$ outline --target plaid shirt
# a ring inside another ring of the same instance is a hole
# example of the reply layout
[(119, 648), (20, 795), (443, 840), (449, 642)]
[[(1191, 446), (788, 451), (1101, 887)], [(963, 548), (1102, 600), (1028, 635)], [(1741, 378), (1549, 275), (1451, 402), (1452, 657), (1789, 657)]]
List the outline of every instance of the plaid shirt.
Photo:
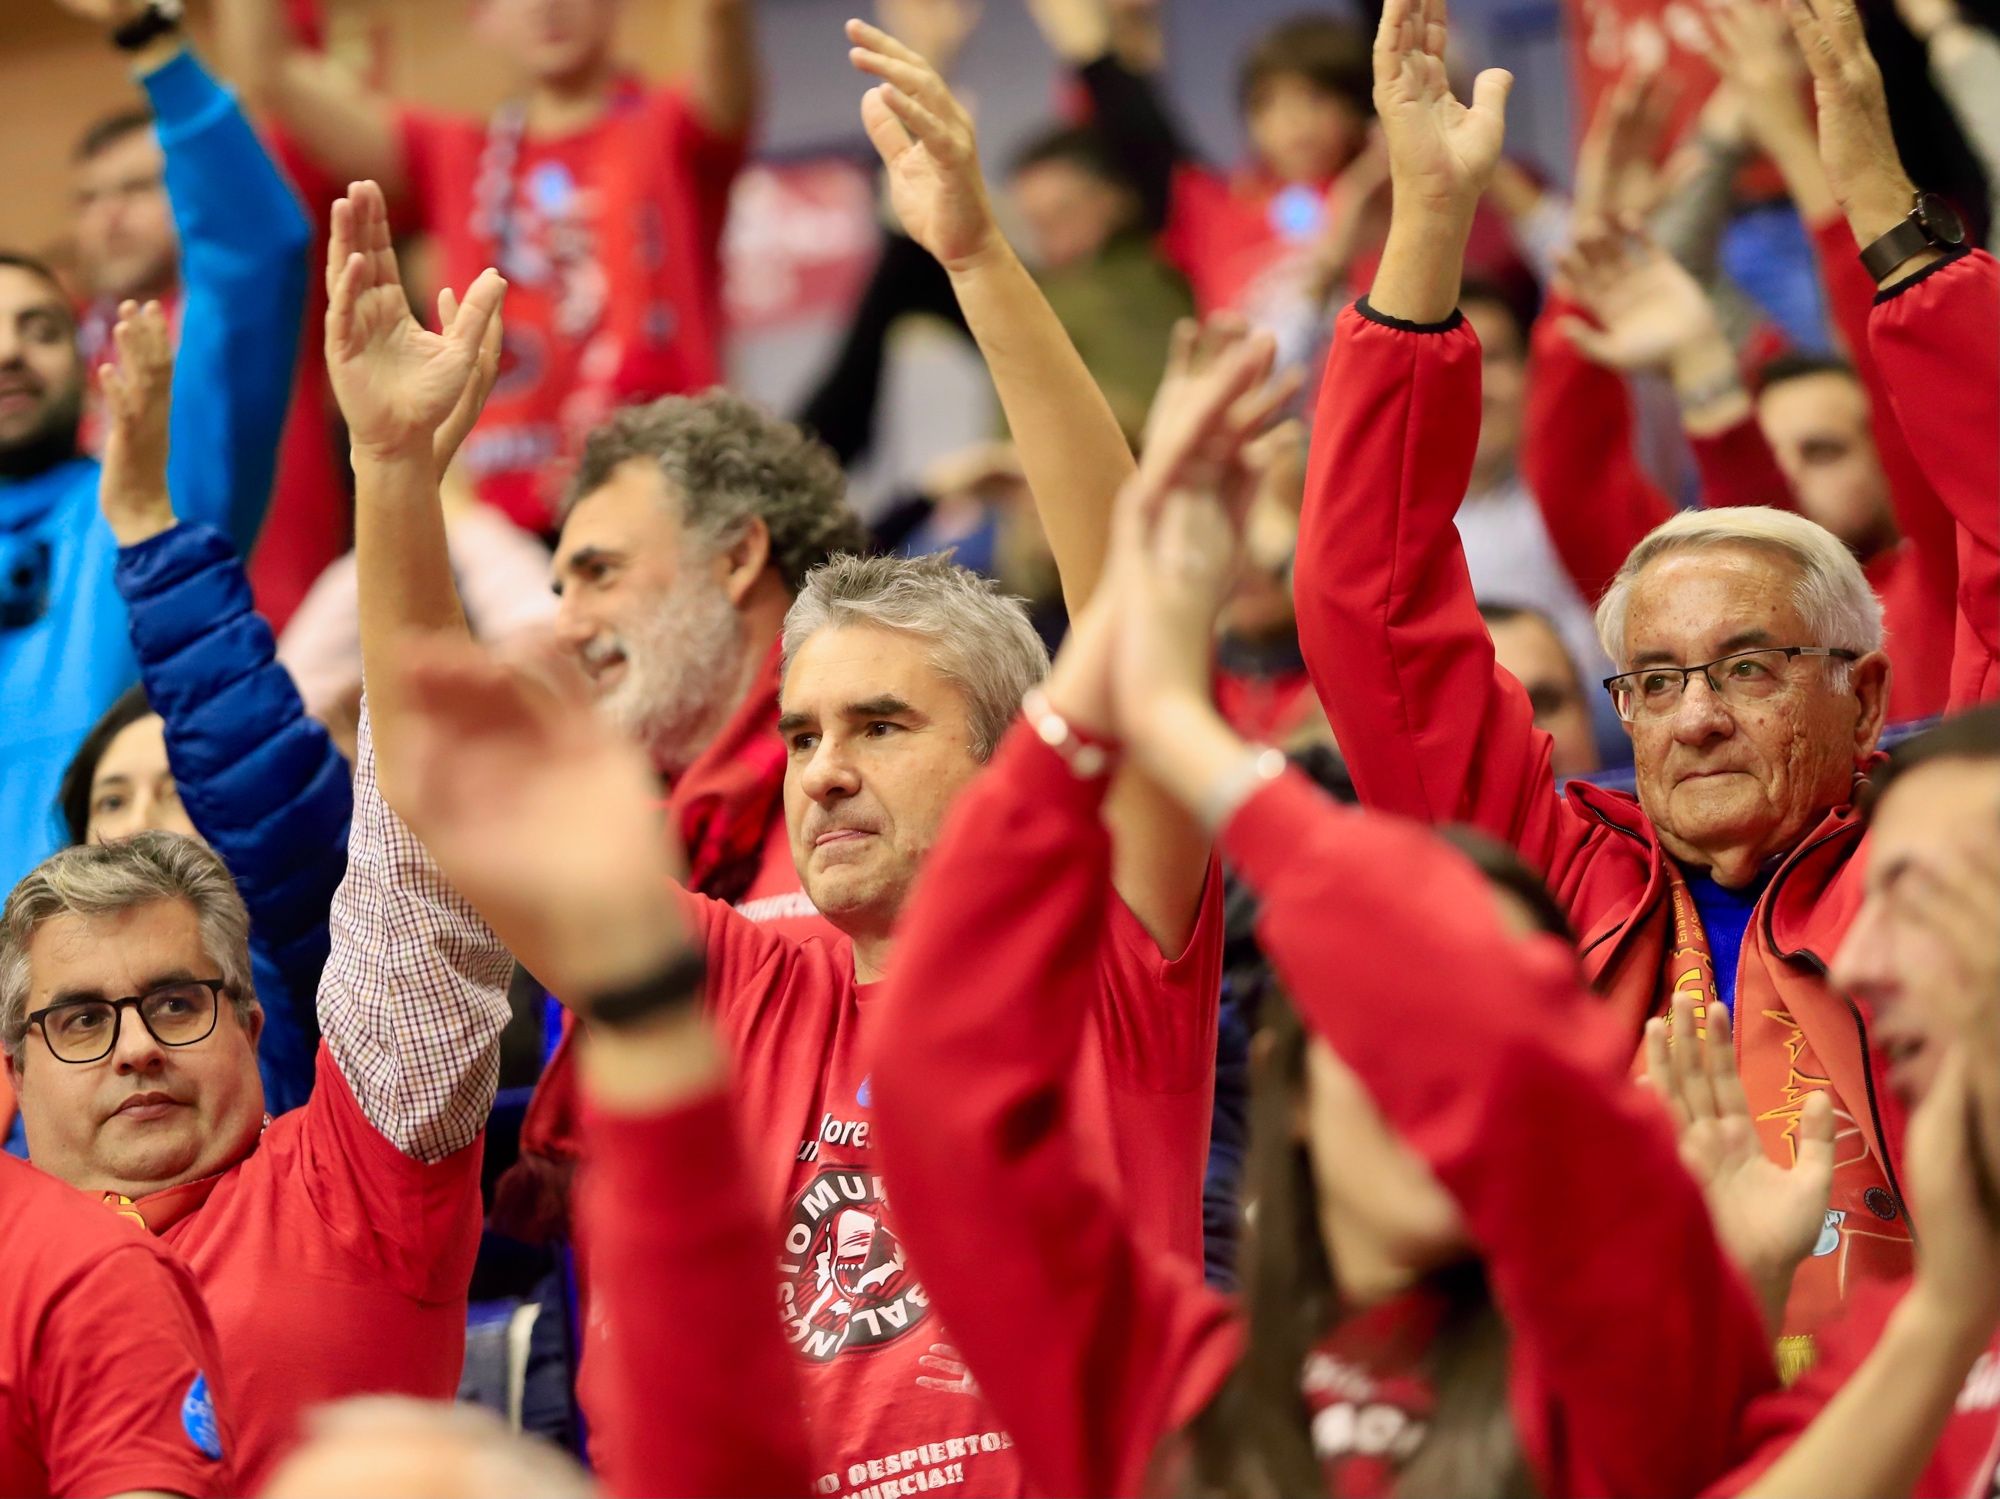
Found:
[(492, 930), (452, 888), (412, 832), (384, 801), (378, 788), (370, 719), (364, 707), (359, 729), (348, 871), (334, 898), (330, 917), (331, 951), (318, 992), (318, 1015), (324, 1040), (368, 1121), (401, 1151), (428, 1164), (472, 1144), (485, 1125), (499, 1082), (499, 1035), (510, 1017), (506, 991), (513, 960)]

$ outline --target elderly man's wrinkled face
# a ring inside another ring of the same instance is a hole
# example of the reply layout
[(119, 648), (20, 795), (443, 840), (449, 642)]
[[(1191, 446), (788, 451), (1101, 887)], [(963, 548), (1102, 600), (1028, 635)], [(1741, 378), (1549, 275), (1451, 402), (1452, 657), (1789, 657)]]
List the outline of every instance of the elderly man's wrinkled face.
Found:
[[(1873, 749), (1881, 728), (1887, 661), (1877, 652), (1852, 665), (1850, 686), (1836, 689), (1828, 660), (1799, 657), (1783, 663), (1780, 689), (1754, 702), (1726, 700), (1696, 675), (1671, 711), (1630, 724), (1640, 798), (1669, 853), (1687, 863), (1707, 866), (1727, 886), (1747, 884), (1769, 857), (1789, 850), (1827, 811), (1850, 800), (1857, 762)], [(1659, 664), (1694, 665), (1760, 646), (1814, 646), (1836, 644), (1811, 638), (1795, 602), (1796, 564), (1773, 550), (1746, 545), (1671, 552), (1651, 563), (1633, 583), (1620, 670)]]
[(830, 922), (856, 937), (887, 935), (955, 797), (982, 767), (974, 757), (970, 715), (964, 693), (931, 663), (932, 642), (907, 632), (863, 625), (824, 628), (807, 639), (792, 656), (782, 688), (779, 731), (786, 745), (785, 809), (793, 857), (807, 895)]
[[(245, 1153), (261, 1125), (264, 1103), (255, 1053), (263, 1012), (254, 1006), (246, 1021), (224, 997), (208, 1038), (185, 1046), (165, 1046), (153, 1038), (134, 1009), (121, 1010), (114, 1049), (95, 1063), (64, 1062), (51, 1052), (42, 1026), (31, 1027), (10, 1063), (34, 1162), (39, 1167), (87, 1191), (115, 1191), (134, 1198), (218, 1172)], [(138, 997), (171, 982), (219, 977), (218, 967), (206, 952), (195, 907), (182, 900), (158, 900), (107, 916), (58, 915), (42, 924), (29, 943), (28, 1014), (69, 999)]]
[(1967, 1037), (1968, 1028), (1989, 1023), (1967, 987), (1978, 982), (1976, 963), (2000, 943), (2000, 910), (1990, 910), (1990, 886), (1953, 889), (1953, 898), (1977, 907), (1975, 896), (1986, 895), (1991, 920), (1972, 922), (1987, 943), (1985, 953), (1962, 952), (1950, 936), (1960, 923), (1941, 918), (1936, 882), (1958, 879), (1958, 857), (1990, 860), (2000, 844), (2000, 761), (1946, 759), (1914, 767), (1893, 783), (1877, 807), (1869, 831), (1864, 899), (1833, 961), (1833, 980), (1867, 1006), (1874, 1017), (1874, 1038), (1889, 1060), (1888, 1084), (1906, 1104), (1914, 1104), (1927, 1093), (1947, 1046)]

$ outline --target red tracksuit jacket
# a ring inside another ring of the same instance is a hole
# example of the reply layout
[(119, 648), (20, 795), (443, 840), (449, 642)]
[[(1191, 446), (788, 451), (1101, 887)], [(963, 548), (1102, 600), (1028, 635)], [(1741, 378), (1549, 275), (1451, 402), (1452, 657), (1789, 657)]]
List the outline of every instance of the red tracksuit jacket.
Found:
[[(1531, 362), (1521, 459), (1524, 477), (1539, 503), (1559, 555), (1585, 598), (1595, 601), (1636, 542), (1675, 511), (1639, 464), (1632, 443), (1630, 410), (1623, 377), (1582, 357), (1559, 330), (1563, 315), (1585, 316), (1582, 308), (1553, 296), (1531, 333)], [(1891, 656), (1896, 664), (1890, 712), (1895, 720), (1943, 712), (1949, 700), (1958, 570), (1954, 521), (1910, 452), (1867, 337), (1875, 282), (1859, 264), (1845, 220), (1836, 219), (1813, 229), (1822, 282), (1832, 311), (1869, 398), (1873, 434), (1902, 541), (1866, 562), (1867, 577), (1882, 598)], [(1770, 505), (1794, 509), (1791, 490), (1753, 416), (1719, 434), (1691, 440), (1706, 506)]]
[[(1394, 1128), (1422, 1154), (1460, 1204), (1512, 1329), (1512, 1418), (1544, 1494), (1688, 1494), (1727, 1464), (1737, 1410), (1775, 1383), (1762, 1322), (1748, 1291), (1716, 1242), (1698, 1188), (1680, 1167), (1671, 1128), (1655, 1103), (1621, 1080), (1626, 1037), (1580, 989), (1573, 956), (1556, 942), (1506, 937), (1483, 879), (1418, 826), (1338, 807), (1294, 771), (1240, 809), (1224, 836), (1225, 854), (1264, 899), (1259, 935), (1305, 1016), (1361, 1076)], [(927, 1264), (932, 1297), (1042, 1493), (1122, 1496), (1173, 1484), (1154, 1457), (1220, 1391), (1240, 1353), (1242, 1335), (1230, 1304), (1202, 1284), (1199, 1268), (1143, 1245), (1116, 1204), (1118, 1188), (1070, 1128), (1071, 1063), (1090, 1007), (1088, 949), (1103, 903), (1110, 850), (1086, 801), (1013, 808), (970, 841), (1070, 850), (1075, 887), (1000, 926), (935, 882), (919, 885), (883, 1008), (874, 1075), (879, 1144), (912, 1255)]]
[[(1451, 523), (1470, 470), (1479, 419), (1479, 348), (1460, 318), (1432, 330), (1385, 323), (1354, 307), (1342, 314), (1321, 394), (1294, 578), (1303, 651), (1364, 804), (1435, 823), (1468, 822), (1512, 843), (1543, 873), (1578, 929), (1586, 972), (1636, 1039), (1643, 1018), (1663, 1008), (1671, 924), (1668, 864), (1647, 815), (1634, 798), (1576, 782), (1559, 795), (1549, 773), (1549, 747), (1517, 682), (1496, 667)], [(1861, 831), (1850, 807), (1833, 808), (1771, 878), (1746, 937), (1738, 971), (1738, 1053), (1767, 1150), (1782, 1161), (1807, 1090), (1829, 1086), (1842, 1113), (1844, 1151), (1831, 1202), (1838, 1239), (1801, 1267), (1786, 1330), (1804, 1336), (1829, 1317), (1850, 1281), (1895, 1278), (1907, 1269), (1907, 1234), (1893, 1162), (1902, 1122), (1870, 1056), (1867, 1012), (1826, 984), (1824, 970), (1859, 902)], [(1977, 642), (1975, 659), (1957, 663), (1955, 681), (2000, 671), (2000, 515), (1966, 518), (2000, 494), (2000, 267), (1977, 251), (1914, 278), (1875, 308), (1870, 325), (1874, 352), (1891, 391), (1925, 392), (1897, 409), (1919, 463), (1961, 524), (1961, 596), (1986, 600), (1982, 618), (1962, 621), (1960, 638)]]

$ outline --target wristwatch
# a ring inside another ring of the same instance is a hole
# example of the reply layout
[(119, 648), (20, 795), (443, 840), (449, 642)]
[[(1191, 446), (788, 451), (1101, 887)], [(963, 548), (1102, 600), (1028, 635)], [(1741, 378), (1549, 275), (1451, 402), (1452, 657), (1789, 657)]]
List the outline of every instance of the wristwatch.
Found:
[(667, 1012), (693, 1006), (701, 998), (706, 970), (705, 957), (701, 948), (689, 947), (645, 979), (621, 988), (578, 999), (575, 1006), (580, 1016), (591, 1023), (613, 1029), (638, 1025)]
[(114, 45), (121, 50), (131, 52), (140, 51), (159, 38), (179, 31), (184, 17), (184, 0), (149, 0), (146, 9), (114, 31), (111, 38)]
[(1053, 708), (1040, 687), (1029, 689), (1022, 701), (1023, 714), (1039, 738), (1061, 759), (1078, 779), (1087, 781), (1101, 778), (1114, 767), (1116, 746), (1086, 736)]
[(1908, 216), (1860, 251), (1859, 258), (1864, 268), (1879, 282), (1906, 261), (1929, 248), (1950, 250), (1962, 247), (1966, 237), (1964, 222), (1947, 201), (1934, 194), (1918, 191)]

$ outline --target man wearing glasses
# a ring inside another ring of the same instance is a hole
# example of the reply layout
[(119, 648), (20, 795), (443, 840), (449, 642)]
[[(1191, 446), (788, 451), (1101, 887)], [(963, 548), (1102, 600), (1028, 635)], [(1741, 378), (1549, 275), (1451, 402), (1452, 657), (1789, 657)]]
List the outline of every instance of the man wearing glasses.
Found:
[[(1437, 823), (1466, 822), (1514, 844), (1542, 872), (1571, 915), (1585, 972), (1633, 1028), (1680, 996), (1733, 1013), (1738, 1064), (1764, 1151), (1782, 1166), (1796, 1162), (1801, 1134), (1827, 1128), (1811, 1094), (1830, 1095), (1836, 1164), (1825, 1227), (1791, 1284), (1779, 1360), (1790, 1374), (1814, 1354), (1811, 1336), (1856, 1285), (1906, 1273), (1910, 1241), (1897, 1163), (1901, 1116), (1883, 1081), (1869, 1006), (1829, 985), (1826, 970), (1861, 899), (1863, 830), (1852, 806), (1857, 778), (1875, 758), (1889, 682), (1880, 606), (1851, 554), (1828, 532), (1796, 515), (1756, 506), (1671, 518), (1635, 547), (1598, 606), (1599, 636), (1618, 673), (1605, 682), (1634, 745), (1637, 799), (1580, 782), (1551, 785), (1549, 744), (1520, 685), (1496, 666), (1452, 525), (1480, 429), (1480, 345), (1456, 309), (1467, 226), (1481, 190), (1461, 140), (1500, 127), (1494, 111), (1476, 106), (1440, 127), (1416, 99), (1382, 111), (1396, 176), (1394, 224), (1369, 297), (1342, 314), (1321, 389), (1295, 579), (1303, 651), (1363, 803)], [(1883, 293), (1871, 315), (1872, 346), (1914, 450), (1960, 526), (1962, 620), (1953, 683), (1982, 681), (1996, 651), (1992, 522), (2000, 400), (2000, 273), (1990, 258), (1926, 237), (1887, 133), (1879, 86), (1857, 68), (1833, 107), (1822, 83), (1820, 126), (1843, 140), (1824, 154)]]
[(300, 1413), (325, 1401), (375, 1391), (449, 1400), (462, 1364), (467, 1289), (481, 1225), (479, 1139), (495, 1091), (509, 957), (382, 801), (364, 718), (348, 874), (333, 902), (331, 955), (317, 996), (323, 1042), (310, 1102), (274, 1120), (267, 1118), (255, 1050), (264, 1019), (251, 981), (247, 911), (223, 863), (199, 841), (163, 831), (62, 851), (17, 885), (0, 914), (0, 1042), (21, 1107), (33, 1164), (156, 1235), (191, 1268), (214, 1321), (223, 1382), (235, 1400), (237, 1492), (255, 1492), (297, 1432)]

